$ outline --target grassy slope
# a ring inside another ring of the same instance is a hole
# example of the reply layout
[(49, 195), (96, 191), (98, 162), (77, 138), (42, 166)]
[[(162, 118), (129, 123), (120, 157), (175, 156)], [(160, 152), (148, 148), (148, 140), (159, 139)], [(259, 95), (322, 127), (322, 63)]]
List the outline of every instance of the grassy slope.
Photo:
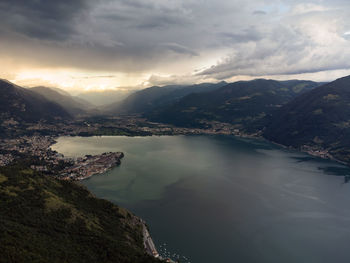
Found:
[(153, 258), (145, 254), (143, 247), (141, 225), (138, 219), (129, 212), (105, 200), (95, 198), (91, 193), (79, 185), (69, 182), (61, 181), (35, 173), (22, 164), (4, 168), (0, 168), (0, 262), (128, 262), (132, 263), (143, 262), (159, 262)]

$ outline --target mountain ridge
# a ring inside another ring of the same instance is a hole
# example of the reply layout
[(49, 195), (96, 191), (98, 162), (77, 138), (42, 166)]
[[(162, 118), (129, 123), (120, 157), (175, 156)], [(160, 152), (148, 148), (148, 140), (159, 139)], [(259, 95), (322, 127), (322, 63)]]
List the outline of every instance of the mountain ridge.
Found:
[(71, 115), (62, 107), (56, 103), (52, 102), (48, 100), (43, 96), (34, 92), (16, 85), (6, 80), (0, 79), (0, 91), (2, 95), (0, 98), (0, 120), (4, 121), (5, 120), (13, 119), (16, 121), (26, 121), (24, 122), (38, 121), (42, 119), (51, 121), (56, 119), (60, 119), (71, 118)]
[(319, 85), (317, 82), (296, 80), (288, 81), (281, 81), (260, 79), (249, 81), (240, 81), (228, 84), (216, 90), (208, 92), (188, 95), (171, 105), (154, 111), (144, 115), (148, 118), (153, 121), (165, 122), (179, 126), (192, 127), (203, 127), (202, 121), (218, 121), (236, 124), (238, 128), (243, 128), (250, 132), (256, 131), (260, 129), (266, 124), (268, 119), (273, 112), (296, 96)]
[(110, 105), (108, 112), (111, 114), (141, 114), (149, 111), (157, 107), (164, 105), (170, 104), (175, 101), (189, 94), (194, 93), (199, 93), (211, 90), (214, 90), (226, 84), (226, 82), (221, 82), (217, 83), (205, 83), (190, 85), (176, 85), (158, 86), (154, 86), (144, 89), (138, 91), (132, 94), (116, 105)]

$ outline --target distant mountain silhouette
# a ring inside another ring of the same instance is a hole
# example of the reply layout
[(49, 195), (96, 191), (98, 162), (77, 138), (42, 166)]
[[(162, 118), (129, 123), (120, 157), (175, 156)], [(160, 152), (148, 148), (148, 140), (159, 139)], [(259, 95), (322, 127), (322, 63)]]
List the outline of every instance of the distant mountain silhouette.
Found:
[(138, 91), (132, 94), (125, 99), (121, 102), (117, 104), (113, 104), (108, 107), (108, 112), (112, 114), (125, 114), (144, 113), (154, 109), (161, 106), (168, 105), (176, 101), (189, 94), (194, 93), (198, 93), (205, 92), (217, 89), (227, 84), (226, 82), (222, 82), (214, 84), (210, 83), (205, 83), (194, 85), (187, 86), (181, 85), (172, 85), (160, 87), (159, 86), (155, 86)]
[(154, 121), (169, 123), (180, 126), (189, 127), (198, 127), (203, 125), (202, 121), (215, 121), (226, 122), (234, 124), (239, 128), (249, 131), (255, 131), (263, 128), (272, 114), (285, 104), (297, 96), (319, 85), (318, 83), (310, 81), (301, 81), (297, 80), (285, 81), (280, 81), (260, 79), (250, 81), (241, 81), (229, 84), (210, 92), (195, 94), (191, 94), (182, 98), (176, 102), (165, 107), (156, 108), (151, 112), (145, 114), (148, 118)]
[(72, 115), (81, 115), (85, 114), (95, 106), (92, 104), (80, 98), (69, 95), (70, 94), (66, 92), (56, 88), (51, 88), (40, 86), (29, 89), (43, 96), (50, 101), (54, 102), (60, 105), (61, 106), (68, 112)]
[(18, 121), (23, 121), (28, 122), (37, 121), (42, 119), (49, 120), (61, 119), (66, 118), (70, 118), (71, 116), (63, 107), (53, 102), (48, 100), (43, 96), (35, 92), (18, 86), (6, 80), (0, 80), (0, 90), (1, 94), (0, 99), (0, 120), (2, 121), (12, 119)]

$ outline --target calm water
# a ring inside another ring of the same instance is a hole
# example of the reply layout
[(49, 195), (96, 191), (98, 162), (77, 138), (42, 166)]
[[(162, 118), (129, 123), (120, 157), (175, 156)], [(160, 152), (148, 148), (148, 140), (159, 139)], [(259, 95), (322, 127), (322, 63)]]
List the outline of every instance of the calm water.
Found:
[(198, 136), (166, 136), (162, 137), (61, 137), (53, 148), (67, 156), (79, 156), (110, 151), (123, 151), (125, 155), (122, 165), (103, 175), (95, 176), (83, 182), (96, 196), (108, 199), (129, 209), (137, 215), (145, 219), (150, 227), (153, 238), (162, 252), (180, 255), (182, 262), (202, 263), (253, 262), (289, 262), (346, 263), (350, 262), (350, 184), (344, 184), (344, 174), (350, 174), (350, 170), (339, 164), (310, 157), (304, 154), (287, 151), (271, 144), (254, 140), (247, 140), (221, 136), (216, 137)]

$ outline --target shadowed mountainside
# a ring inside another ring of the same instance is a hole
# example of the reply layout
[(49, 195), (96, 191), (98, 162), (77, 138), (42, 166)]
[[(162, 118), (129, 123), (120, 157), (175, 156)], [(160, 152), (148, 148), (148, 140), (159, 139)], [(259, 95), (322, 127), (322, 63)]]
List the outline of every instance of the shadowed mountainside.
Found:
[(77, 97), (71, 96), (67, 93), (64, 93), (64, 91), (59, 91), (58, 89), (54, 89), (40, 86), (41, 87), (34, 87), (30, 89), (30, 90), (35, 92), (43, 96), (48, 100), (56, 103), (63, 107), (64, 109), (72, 115), (79, 115), (86, 114), (90, 109), (90, 111), (95, 107), (92, 104), (82, 99)]
[(191, 127), (199, 127), (203, 126), (203, 122), (212, 121), (217, 121), (231, 123), (242, 129), (253, 132), (263, 128), (272, 114), (277, 111), (280, 107), (299, 95), (319, 85), (318, 83), (310, 81), (301, 81), (297, 80), (285, 81), (278, 81), (272, 80), (259, 79), (251, 81), (240, 81), (226, 85), (216, 90), (204, 93), (192, 94), (184, 97), (170, 106), (162, 107), (156, 109), (145, 115), (151, 120), (173, 124), (178, 126)]
[(156, 86), (144, 89), (136, 92), (132, 94), (118, 104), (113, 104), (108, 107), (107, 111), (111, 114), (139, 114), (143, 113), (148, 112), (158, 107), (171, 104), (172, 103), (191, 93), (199, 93), (214, 90), (226, 85), (226, 81), (214, 84), (210, 83), (205, 83), (194, 85), (189, 86), (177, 85), (172, 85), (160, 87)]
[(43, 120), (54, 120), (66, 118), (70, 118), (71, 116), (63, 107), (53, 102), (48, 100), (43, 96), (33, 91), (15, 85), (8, 81), (0, 79), (0, 90), (1, 94), (0, 99), (0, 120), (2, 121), (12, 119), (21, 122), (21, 121), (28, 122)]
[(305, 145), (314, 146), (324, 148), (329, 150), (331, 154), (340, 160), (350, 163), (350, 75), (336, 80), (332, 82), (319, 87), (296, 98), (281, 108), (274, 116), (264, 132), (264, 136), (270, 140), (289, 146), (298, 147)]

